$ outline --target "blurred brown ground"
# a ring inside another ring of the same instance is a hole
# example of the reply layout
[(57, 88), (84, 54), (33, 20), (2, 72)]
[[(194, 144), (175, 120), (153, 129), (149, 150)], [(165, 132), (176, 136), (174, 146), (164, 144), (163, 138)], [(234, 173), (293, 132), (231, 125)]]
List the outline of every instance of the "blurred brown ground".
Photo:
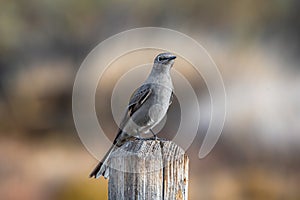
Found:
[[(187, 152), (191, 160), (190, 175), (190, 199), (230, 200), (241, 199), (276, 200), (284, 199), (293, 200), (300, 199), (300, 133), (300, 59), (300, 26), (299, 1), (289, 0), (260, 1), (256, 0), (228, 1), (142, 1), (103, 1), (89, 0), (85, 1), (29, 0), (0, 0), (0, 198), (6, 200), (73, 199), (107, 199), (107, 181), (103, 179), (93, 180), (88, 178), (88, 174), (97, 162), (81, 144), (73, 123), (71, 103), (72, 87), (76, 73), (85, 56), (101, 41), (114, 34), (134, 27), (157, 26), (174, 29), (190, 35), (201, 43), (209, 52), (219, 67), (224, 79), (227, 95), (227, 117), (222, 135), (215, 148), (205, 159), (199, 160), (198, 153), (207, 124), (201, 127), (195, 141)], [(185, 70), (184, 60), (178, 59), (176, 68), (189, 77), (199, 96), (205, 99), (208, 95), (203, 81), (199, 84), (191, 71)], [(109, 112), (109, 99), (102, 97), (109, 93), (112, 83), (108, 82), (107, 88), (99, 88), (96, 98), (98, 103), (96, 112), (100, 115)], [(108, 137), (113, 139), (116, 128), (110, 113), (107, 118), (100, 118), (107, 128)], [(172, 129), (165, 129), (159, 136), (172, 138)], [(171, 109), (177, 108), (175, 103)]]

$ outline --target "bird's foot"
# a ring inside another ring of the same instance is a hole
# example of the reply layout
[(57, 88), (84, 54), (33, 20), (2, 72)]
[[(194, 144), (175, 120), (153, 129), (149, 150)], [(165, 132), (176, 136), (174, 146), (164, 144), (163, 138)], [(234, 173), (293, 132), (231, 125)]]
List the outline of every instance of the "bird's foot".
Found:
[(169, 141), (167, 139), (163, 138), (158, 138), (159, 141)]
[(156, 141), (159, 139), (157, 135), (153, 135), (153, 137), (149, 138)]
[(138, 140), (143, 140), (143, 138), (139, 135), (133, 137), (135, 138), (133, 139)]
[(156, 134), (154, 133), (152, 129), (150, 129), (151, 134), (152, 132), (153, 137), (150, 138), (153, 139), (156, 141), (158, 140), (158, 138)]
[(157, 135), (154, 136), (155, 141), (157, 141), (159, 139)]

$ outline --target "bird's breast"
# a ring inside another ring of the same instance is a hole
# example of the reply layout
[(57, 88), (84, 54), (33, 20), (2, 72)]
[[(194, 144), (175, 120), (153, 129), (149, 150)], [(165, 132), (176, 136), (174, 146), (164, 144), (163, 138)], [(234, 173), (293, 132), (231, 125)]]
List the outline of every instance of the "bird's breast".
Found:
[(169, 104), (172, 93), (172, 89), (164, 86), (159, 85), (155, 85), (153, 91), (154, 91), (152, 96), (151, 94), (149, 101), (151, 105), (149, 105), (148, 114), (151, 120), (157, 123), (159, 123), (165, 115), (169, 107)]

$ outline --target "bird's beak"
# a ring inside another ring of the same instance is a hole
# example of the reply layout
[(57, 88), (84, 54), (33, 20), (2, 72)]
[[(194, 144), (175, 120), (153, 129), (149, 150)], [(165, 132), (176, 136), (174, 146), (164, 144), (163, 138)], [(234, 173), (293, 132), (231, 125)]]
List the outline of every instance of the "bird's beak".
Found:
[(176, 59), (176, 56), (172, 56), (168, 57), (168, 60), (170, 61)]

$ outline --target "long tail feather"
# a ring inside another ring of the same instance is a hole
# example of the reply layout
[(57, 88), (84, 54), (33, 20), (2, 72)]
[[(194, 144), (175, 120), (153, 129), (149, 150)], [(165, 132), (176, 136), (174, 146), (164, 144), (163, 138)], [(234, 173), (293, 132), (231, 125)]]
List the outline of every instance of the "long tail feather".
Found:
[(97, 178), (101, 176), (101, 174), (104, 178), (108, 178), (109, 174), (109, 162), (108, 164), (109, 160), (110, 154), (113, 152), (116, 147), (117, 146), (113, 145), (111, 147), (104, 157), (95, 168), (91, 173), (89, 176), (91, 179), (92, 177)]
[(117, 148), (121, 146), (127, 141), (130, 139), (134, 138), (134, 137), (129, 135), (125, 132), (123, 132), (120, 128), (119, 131), (113, 143), (109, 150), (104, 157), (95, 168), (90, 175), (90, 178), (95, 177), (93, 178), (97, 178), (101, 176), (101, 174), (104, 178), (108, 178), (109, 174), (109, 158), (112, 152)]

